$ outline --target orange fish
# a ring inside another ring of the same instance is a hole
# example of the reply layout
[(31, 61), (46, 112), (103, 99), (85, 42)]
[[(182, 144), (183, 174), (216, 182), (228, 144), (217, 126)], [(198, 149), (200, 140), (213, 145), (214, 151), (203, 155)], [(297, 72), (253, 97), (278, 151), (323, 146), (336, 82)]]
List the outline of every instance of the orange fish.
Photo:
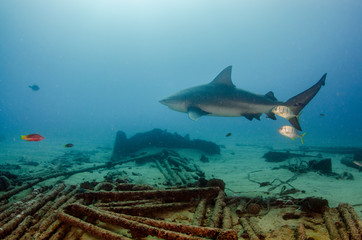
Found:
[(44, 137), (38, 134), (31, 134), (27, 135), (21, 135), (21, 139), (28, 141), (40, 141), (44, 139)]

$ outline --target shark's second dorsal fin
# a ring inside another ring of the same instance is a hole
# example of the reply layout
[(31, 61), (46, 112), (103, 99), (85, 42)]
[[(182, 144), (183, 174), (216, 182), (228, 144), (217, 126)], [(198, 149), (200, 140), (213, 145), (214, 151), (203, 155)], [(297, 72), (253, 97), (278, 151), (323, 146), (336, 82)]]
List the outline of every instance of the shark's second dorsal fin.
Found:
[(231, 87), (235, 87), (236, 86), (232, 83), (231, 76), (232, 66), (229, 66), (227, 67), (217, 75), (217, 77), (209, 84), (221, 84), (226, 85)]

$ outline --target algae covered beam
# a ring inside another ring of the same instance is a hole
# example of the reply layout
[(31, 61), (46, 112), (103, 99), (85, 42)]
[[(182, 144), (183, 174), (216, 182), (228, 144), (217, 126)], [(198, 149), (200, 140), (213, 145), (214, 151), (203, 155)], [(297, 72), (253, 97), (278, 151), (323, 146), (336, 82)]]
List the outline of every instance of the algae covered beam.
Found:
[(89, 233), (102, 239), (113, 240), (131, 240), (131, 239), (121, 235), (117, 234), (105, 229), (96, 226), (92, 224), (86, 222), (78, 218), (72, 216), (62, 211), (58, 215), (58, 217), (61, 221), (73, 226), (77, 227)]
[(23, 211), (14, 218), (0, 228), (0, 238), (3, 238), (9, 234), (28, 216), (33, 214), (49, 201), (54, 199), (65, 187), (66, 186), (62, 184), (57, 186), (48, 193), (41, 199), (39, 199), (36, 203), (25, 210)]
[(135, 236), (145, 236), (150, 235), (170, 240), (177, 239), (193, 240), (204, 239), (199, 237), (193, 237), (196, 235), (203, 237), (209, 237), (213, 239), (237, 239), (236, 233), (235, 231), (225, 230), (217, 228), (210, 228), (194, 226), (190, 225), (173, 223), (169, 222), (151, 219), (143, 217), (132, 216), (123, 214), (116, 214), (101, 210), (99, 210), (78, 204), (74, 204), (69, 207), (68, 211), (75, 212), (82, 215), (95, 218), (107, 223), (118, 225), (131, 230)]
[(203, 188), (185, 188), (165, 190), (155, 190), (135, 191), (113, 192), (98, 192), (94, 191), (78, 194), (78, 198), (83, 198), (89, 200), (101, 200), (102, 202), (123, 201), (127, 201), (140, 199), (161, 198), (165, 200), (173, 201), (177, 201), (181, 202), (188, 201), (192, 198), (208, 197), (212, 197), (217, 195), (220, 189), (221, 188), (215, 187), (207, 187)]

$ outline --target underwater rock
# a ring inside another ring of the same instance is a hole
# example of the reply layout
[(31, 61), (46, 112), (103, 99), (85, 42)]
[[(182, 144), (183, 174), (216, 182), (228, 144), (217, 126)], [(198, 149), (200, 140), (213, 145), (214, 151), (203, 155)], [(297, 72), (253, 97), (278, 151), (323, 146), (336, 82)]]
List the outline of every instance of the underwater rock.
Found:
[(198, 139), (190, 140), (188, 136), (183, 137), (176, 133), (169, 133), (165, 130), (158, 129), (154, 129), (148, 132), (140, 133), (136, 134), (128, 139), (127, 138), (124, 132), (121, 131), (117, 132), (116, 140), (114, 146), (112, 161), (116, 161), (129, 154), (136, 152), (141, 149), (145, 148), (154, 147), (179, 148), (188, 148), (201, 150), (207, 154), (220, 154), (220, 147), (216, 144), (212, 142)]
[(308, 197), (304, 199), (301, 205), (301, 210), (307, 212), (311, 212), (322, 213), (329, 207), (328, 204), (328, 200), (320, 198)]
[(219, 187), (223, 192), (225, 189), (225, 183), (222, 179), (218, 179), (212, 178), (214, 179), (211, 179), (208, 181), (206, 186), (209, 187)]
[(0, 176), (0, 191), (6, 191), (11, 185), (10, 181), (7, 177), (3, 176)]
[(255, 203), (250, 203), (247, 208), (247, 213), (251, 214), (256, 215), (260, 212), (261, 208), (261, 206), (259, 204)]
[(312, 170), (323, 172), (332, 172), (332, 166), (331, 159), (329, 158), (317, 161), (319, 160), (312, 160), (308, 162), (308, 168)]

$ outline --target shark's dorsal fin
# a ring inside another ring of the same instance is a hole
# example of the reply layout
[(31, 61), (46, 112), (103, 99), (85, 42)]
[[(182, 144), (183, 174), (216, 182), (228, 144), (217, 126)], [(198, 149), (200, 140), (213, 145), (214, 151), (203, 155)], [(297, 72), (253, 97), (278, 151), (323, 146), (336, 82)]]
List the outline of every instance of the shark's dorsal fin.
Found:
[(277, 101), (276, 97), (275, 97), (273, 92), (271, 91), (270, 91), (264, 95), (266, 96), (266, 97), (274, 101)]
[(219, 84), (226, 85), (231, 87), (235, 87), (235, 86), (232, 82), (231, 78), (232, 66), (229, 66), (227, 67), (217, 75), (217, 77), (209, 84)]

